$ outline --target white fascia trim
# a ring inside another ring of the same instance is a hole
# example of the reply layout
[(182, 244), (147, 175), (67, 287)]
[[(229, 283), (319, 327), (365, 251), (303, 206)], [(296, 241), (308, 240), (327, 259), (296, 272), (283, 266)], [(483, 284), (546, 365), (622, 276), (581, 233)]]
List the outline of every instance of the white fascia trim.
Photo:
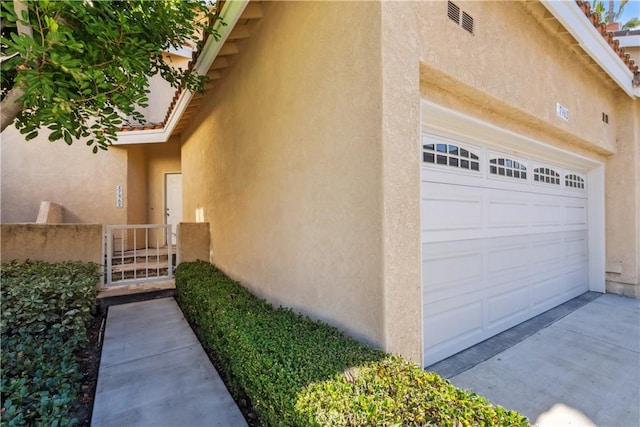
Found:
[(187, 46), (183, 46), (178, 48), (171, 46), (168, 48), (164, 50), (169, 54), (178, 56), (186, 58), (192, 58), (193, 48)]
[[(249, 3), (249, 0), (228, 0), (224, 3), (224, 7), (220, 14), (221, 19), (215, 23), (214, 28), (220, 35), (220, 39), (216, 40), (212, 35), (208, 38), (196, 63), (194, 69), (199, 75), (205, 75), (211, 66), (232, 30), (240, 18), (244, 10)], [(188, 106), (193, 96), (193, 93), (185, 90), (181, 94), (164, 128), (160, 129), (144, 130), (121, 132), (118, 133), (118, 140), (114, 145), (146, 143), (162, 143), (167, 141), (171, 136), (179, 120)]]
[(619, 41), (619, 46), (622, 47), (640, 47), (640, 35), (627, 35), (625, 36), (621, 36), (615, 37), (613, 38)]
[(632, 98), (640, 98), (640, 88), (634, 88), (632, 85), (633, 74), (618, 56), (586, 17), (575, 1), (542, 0), (541, 2), (567, 30), (577, 40), (580, 45), (617, 84)]

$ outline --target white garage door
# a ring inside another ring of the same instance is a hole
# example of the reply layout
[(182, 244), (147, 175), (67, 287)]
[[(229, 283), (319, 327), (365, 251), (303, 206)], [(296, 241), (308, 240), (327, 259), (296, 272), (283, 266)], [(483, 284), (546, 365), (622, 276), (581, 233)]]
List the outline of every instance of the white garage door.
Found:
[(554, 162), (530, 158), (521, 152), (510, 154), (476, 144), (424, 133), (422, 139), (423, 158), (421, 175), (423, 324), (424, 365), (428, 366), (566, 301), (588, 290), (587, 182), (585, 173)]

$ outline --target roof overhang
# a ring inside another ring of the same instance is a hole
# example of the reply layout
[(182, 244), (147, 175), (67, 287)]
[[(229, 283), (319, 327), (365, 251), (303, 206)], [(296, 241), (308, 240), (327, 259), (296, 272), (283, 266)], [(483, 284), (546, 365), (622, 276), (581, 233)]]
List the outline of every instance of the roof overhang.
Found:
[(567, 30), (574, 37), (581, 47), (613, 80), (627, 95), (635, 99), (640, 98), (640, 87), (632, 87), (633, 74), (586, 17), (575, 1), (542, 0), (541, 2), (547, 9)]
[(622, 47), (640, 47), (640, 34), (635, 34), (631, 35), (615, 36), (616, 39), (619, 40), (619, 46)]
[[(194, 66), (194, 70), (201, 75), (206, 75), (232, 30), (240, 18), (244, 10), (249, 3), (249, 0), (226, 0), (224, 4), (223, 8), (219, 15), (221, 19), (216, 22), (214, 26), (220, 36), (218, 41), (213, 37), (209, 37), (202, 50)], [(158, 129), (135, 130), (118, 133), (118, 140), (113, 145), (151, 143), (162, 143), (168, 141), (172, 134), (180, 118), (183, 114), (188, 106), (194, 94), (186, 90), (182, 91), (164, 126)]]

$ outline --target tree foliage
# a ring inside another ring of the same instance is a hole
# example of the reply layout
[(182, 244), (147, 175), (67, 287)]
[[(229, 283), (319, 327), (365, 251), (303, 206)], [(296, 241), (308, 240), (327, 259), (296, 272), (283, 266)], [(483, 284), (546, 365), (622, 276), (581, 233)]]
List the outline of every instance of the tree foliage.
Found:
[[(212, 27), (218, 16), (212, 2), (203, 0), (157, 0), (152, 2), (137, 0), (68, 0), (8, 1), (2, 0), (2, 108), (10, 111), (12, 98), (17, 99), (15, 125), (28, 140), (36, 137), (44, 127), (50, 130), (49, 139), (53, 141), (62, 139), (69, 145), (76, 139), (85, 138), (94, 151), (107, 148), (116, 138), (116, 133), (124, 123), (130, 120), (144, 123), (144, 118), (137, 109), (148, 105), (149, 77), (159, 74), (174, 87), (181, 86), (194, 92), (202, 90), (206, 77), (198, 75), (195, 71), (174, 68), (163, 59), (163, 52), (170, 47), (177, 48), (201, 38), (201, 34), (210, 34), (216, 38), (220, 37)], [(2, 129), (12, 122), (3, 118)]]
[[(617, 11), (615, 9), (613, 0), (596, 0), (594, 6), (593, 10), (599, 14), (601, 22), (608, 23), (619, 22), (625, 9), (625, 6), (628, 4), (629, 0), (620, 0)], [(640, 17), (636, 16), (621, 24), (620, 29), (623, 30), (629, 30), (640, 26)]]

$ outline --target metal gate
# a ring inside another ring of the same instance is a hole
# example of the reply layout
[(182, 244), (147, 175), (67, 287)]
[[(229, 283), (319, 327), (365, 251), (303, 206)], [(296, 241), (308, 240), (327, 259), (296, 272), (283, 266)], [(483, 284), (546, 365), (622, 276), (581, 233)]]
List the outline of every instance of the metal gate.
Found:
[(149, 224), (141, 225), (104, 225), (103, 230), (103, 241), (105, 268), (105, 286), (109, 287), (170, 280), (173, 276), (174, 258), (175, 251), (172, 240), (171, 225)]

